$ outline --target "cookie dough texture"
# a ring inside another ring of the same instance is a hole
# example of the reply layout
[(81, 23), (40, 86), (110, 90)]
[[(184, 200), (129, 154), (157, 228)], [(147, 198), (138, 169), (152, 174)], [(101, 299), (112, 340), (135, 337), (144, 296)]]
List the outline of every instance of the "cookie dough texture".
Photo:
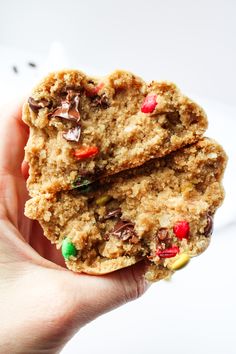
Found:
[[(210, 241), (213, 216), (223, 200), (224, 194), (221, 181), (226, 162), (226, 156), (222, 148), (213, 140), (203, 138), (196, 143), (178, 150), (162, 158), (157, 158), (147, 162), (141, 166), (106, 177), (94, 183), (90, 191), (84, 192), (80, 190), (61, 191), (36, 195), (26, 203), (26, 216), (39, 221), (43, 228), (46, 237), (60, 248), (63, 240), (66, 236), (76, 246), (77, 254), (66, 261), (67, 267), (73, 271), (84, 272), (91, 274), (104, 274), (131, 265), (142, 259), (146, 259), (149, 265), (146, 274), (148, 280), (158, 280), (169, 276), (174, 272), (171, 266), (183, 252), (190, 257), (196, 256), (206, 249)], [(183, 220), (189, 223), (190, 231), (188, 237), (181, 239), (177, 238), (173, 231), (174, 224)], [(170, 249), (174, 246), (180, 250), (175, 257), (163, 258), (157, 255), (160, 250)], [(133, 112), (135, 113), (141, 101), (138, 92), (137, 105)], [(165, 86), (154, 83), (152, 87), (159, 88)], [(43, 183), (42, 174), (36, 184)], [(35, 140), (38, 134), (33, 127)], [(123, 73), (116, 73), (116, 75), (123, 77)], [(162, 112), (161, 117), (167, 116)], [(29, 187), (33, 184), (32, 178)], [(54, 77), (50, 78), (54, 83)], [(175, 91), (175, 87), (169, 86)]]
[[(122, 71), (116, 71), (107, 77), (101, 78), (89, 77), (79, 71), (71, 71), (54, 72), (45, 78), (33, 91), (31, 99), (25, 104), (23, 112), (23, 119), (30, 128), (30, 137), (26, 147), (26, 154), (25, 159), (29, 162), (30, 170), (30, 176), (27, 183), (30, 195), (35, 196), (44, 193), (54, 193), (64, 190), (70, 190), (78, 177), (85, 174), (93, 179), (114, 174), (140, 165), (153, 158), (161, 157), (190, 143), (197, 141), (203, 134), (207, 127), (207, 121), (205, 113), (196, 103), (184, 96), (173, 83), (152, 81), (149, 85), (138, 77), (130, 73)], [(142, 103), (148, 95), (155, 95), (157, 104), (154, 110), (148, 114), (141, 111)], [(97, 147), (98, 153), (87, 158), (79, 159), (75, 157), (75, 149)], [(77, 127), (77, 141), (67, 140), (64, 135)]]

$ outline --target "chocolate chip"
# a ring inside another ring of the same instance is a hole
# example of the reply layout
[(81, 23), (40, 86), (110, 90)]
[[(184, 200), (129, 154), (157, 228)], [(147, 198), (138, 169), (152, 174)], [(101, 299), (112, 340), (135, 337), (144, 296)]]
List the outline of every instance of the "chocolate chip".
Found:
[(91, 105), (95, 107), (100, 107), (105, 109), (109, 107), (110, 105), (108, 99), (105, 94), (100, 95), (102, 96), (96, 95), (91, 97)]
[(204, 230), (204, 234), (206, 237), (210, 237), (213, 231), (213, 220), (212, 216), (208, 214), (207, 217), (207, 222), (206, 226)]
[(52, 103), (47, 100), (46, 99), (36, 100), (31, 97), (29, 97), (28, 102), (29, 106), (33, 112), (37, 113), (39, 109), (47, 107), (50, 107)]
[(79, 126), (77, 126), (69, 130), (67, 131), (69, 132), (64, 133), (63, 136), (67, 141), (70, 141), (79, 142), (81, 131), (81, 127)]
[(134, 224), (128, 221), (125, 221), (119, 220), (115, 225), (113, 229), (110, 231), (110, 235), (111, 235), (115, 236), (123, 241), (125, 241), (134, 236), (136, 236), (136, 234), (134, 230)]
[(66, 91), (62, 91), (58, 93), (59, 97), (63, 100), (66, 100), (66, 98), (68, 94), (68, 92)]
[(72, 90), (68, 90), (67, 93), (66, 98), (62, 100), (61, 105), (54, 110), (49, 116), (50, 117), (60, 118), (69, 120), (78, 123), (80, 119), (79, 106), (79, 99), (80, 101), (79, 93)]
[(172, 246), (173, 240), (170, 236), (169, 232), (167, 228), (162, 228), (157, 231), (155, 240), (158, 247), (164, 248), (162, 249), (168, 248)]
[(105, 220), (115, 217), (118, 217), (122, 215), (121, 208), (118, 208), (114, 210), (110, 210), (103, 218)]
[(169, 235), (168, 230), (164, 228), (162, 228), (158, 230), (157, 235), (158, 239), (162, 241), (166, 239)]

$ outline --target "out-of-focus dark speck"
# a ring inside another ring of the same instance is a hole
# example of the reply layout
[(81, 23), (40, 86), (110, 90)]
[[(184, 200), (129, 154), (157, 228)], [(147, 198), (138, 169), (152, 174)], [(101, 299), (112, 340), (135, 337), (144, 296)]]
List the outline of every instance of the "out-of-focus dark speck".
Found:
[(33, 68), (36, 68), (38, 66), (33, 62), (28, 62), (28, 65)]
[(18, 72), (18, 68), (16, 66), (12, 66), (12, 69), (15, 74), (19, 73)]

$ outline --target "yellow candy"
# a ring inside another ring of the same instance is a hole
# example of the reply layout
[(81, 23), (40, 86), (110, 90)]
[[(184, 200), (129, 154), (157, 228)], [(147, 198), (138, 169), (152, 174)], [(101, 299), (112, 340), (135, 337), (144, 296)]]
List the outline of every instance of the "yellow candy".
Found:
[(168, 266), (169, 269), (173, 271), (178, 270), (184, 267), (185, 266), (186, 266), (190, 259), (190, 257), (187, 253), (183, 253), (181, 254), (177, 257), (176, 258), (174, 262)]
[(108, 195), (104, 195), (96, 199), (96, 201), (95, 201), (98, 206), (103, 206), (110, 201), (111, 197)]

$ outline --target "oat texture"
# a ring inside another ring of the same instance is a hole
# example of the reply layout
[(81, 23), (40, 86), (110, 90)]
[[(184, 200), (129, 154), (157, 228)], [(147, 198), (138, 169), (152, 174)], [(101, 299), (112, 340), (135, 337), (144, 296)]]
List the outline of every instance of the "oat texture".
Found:
[[(176, 262), (182, 256), (190, 258), (204, 252), (210, 241), (214, 214), (222, 202), (224, 197), (221, 181), (226, 162), (226, 156), (222, 148), (213, 140), (202, 138), (198, 142), (180, 149), (164, 157), (152, 159), (141, 166), (100, 179), (91, 184), (66, 191), (62, 189), (55, 193), (49, 191), (39, 194), (39, 190), (52, 173), (54, 165), (59, 185), (60, 175), (64, 168), (79, 170), (80, 166), (68, 158), (65, 162), (60, 155), (52, 155), (57, 140), (59, 145), (63, 143), (63, 155), (69, 148), (69, 143), (59, 139), (65, 123), (57, 120), (49, 121), (47, 117), (48, 110), (44, 109), (41, 126), (37, 126), (39, 118), (26, 105), (27, 118), (32, 127), (31, 137), (27, 149), (27, 154), (33, 173), (28, 187), (37, 194), (27, 202), (25, 212), (28, 217), (39, 221), (47, 238), (59, 248), (66, 237), (75, 245), (77, 254), (66, 261), (67, 267), (74, 271), (92, 274), (104, 274), (135, 263), (142, 259), (146, 260), (149, 265), (145, 276), (149, 280), (158, 280), (170, 276), (176, 269)], [(116, 123), (122, 131), (122, 135), (115, 124), (110, 139), (107, 130), (99, 131), (98, 136), (107, 136), (100, 146), (101, 151), (105, 151), (105, 145), (116, 142), (117, 146), (112, 150), (114, 154), (94, 161), (94, 167), (105, 161), (108, 173), (117, 172), (114, 161), (119, 165), (118, 169), (132, 167), (133, 161), (130, 154), (127, 159), (128, 150), (132, 152), (133, 156), (149, 156), (166, 152), (187, 140), (191, 140), (205, 127), (205, 119), (200, 108), (181, 96), (173, 85), (152, 83), (148, 86), (138, 79), (128, 74), (117, 73), (109, 77), (105, 92), (108, 98), (115, 116)], [(112, 123), (111, 116), (98, 106), (90, 114), (85, 108), (88, 103), (84, 97), (82, 116), (90, 122), (94, 120), (88, 127), (92, 135), (91, 139), (85, 134), (83, 144), (98, 143), (95, 127), (95, 120), (98, 128), (100, 120), (105, 119), (110, 128)], [(145, 116), (138, 111), (145, 93), (156, 91), (162, 103), (153, 116)], [(65, 85), (65, 74), (60, 74), (62, 79), (58, 81), (58, 77), (52, 76), (35, 91), (35, 98), (45, 97), (46, 88), (50, 90), (47, 97), (56, 97), (55, 93)], [(42, 134), (42, 151), (45, 150), (46, 160), (39, 158), (36, 163), (36, 155), (32, 152), (34, 144)], [(173, 232), (175, 225), (183, 221), (189, 225), (189, 231), (182, 239)], [(143, 127), (136, 131), (134, 140), (126, 140), (124, 129), (132, 125)], [(126, 142), (124, 160), (118, 158), (121, 151), (121, 141)], [(84, 82), (88, 79), (72, 72), (68, 77), (81, 77)], [(151, 141), (157, 136), (161, 139), (163, 145)], [(118, 111), (122, 111), (128, 121), (126, 125)], [(168, 121), (169, 113), (171, 117), (178, 117), (176, 122)], [(123, 98), (129, 98), (126, 111)], [(183, 129), (184, 124), (188, 124), (188, 134)], [(194, 111), (195, 118), (194, 123), (190, 123)], [(127, 89), (128, 81), (130, 85), (130, 94)], [(172, 136), (177, 143), (171, 143)], [(138, 151), (142, 151), (141, 155), (135, 155)]]
[[(27, 183), (30, 195), (35, 196), (44, 193), (55, 193), (59, 191), (72, 189), (80, 183), (84, 176), (91, 181), (138, 166), (151, 159), (163, 156), (199, 139), (207, 128), (207, 120), (203, 109), (187, 97), (183, 96), (179, 90), (173, 83), (152, 81), (148, 84), (138, 77), (130, 73), (122, 71), (117, 71), (104, 78), (97, 78), (89, 77), (79, 71), (68, 70), (51, 74), (42, 81), (33, 91), (23, 110), (23, 119), (30, 128), (30, 137), (26, 147), (26, 154), (25, 159), (29, 162), (30, 170), (30, 176)], [(151, 95), (155, 100), (155, 106), (148, 112), (141, 108), (144, 102)]]

